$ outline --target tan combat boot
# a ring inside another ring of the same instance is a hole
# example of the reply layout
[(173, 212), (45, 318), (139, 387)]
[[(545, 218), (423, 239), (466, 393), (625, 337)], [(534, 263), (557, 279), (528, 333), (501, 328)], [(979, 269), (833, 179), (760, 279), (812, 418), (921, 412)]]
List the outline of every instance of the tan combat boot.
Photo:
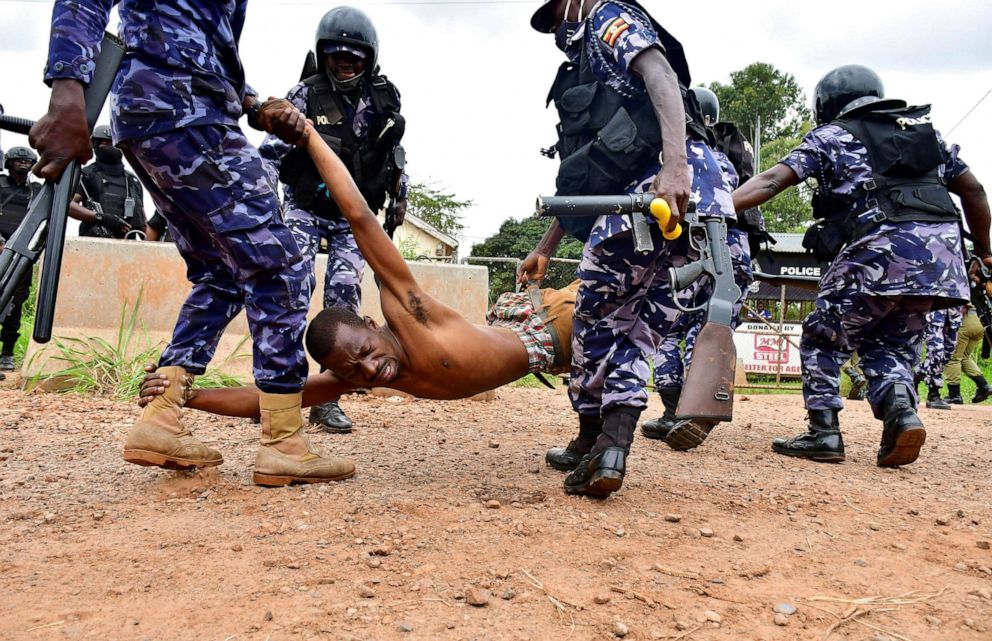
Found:
[(350, 479), (356, 471), (354, 465), (349, 459), (321, 456), (314, 451), (302, 431), (303, 425), (301, 410), (302, 393), (288, 394), (272, 394), (259, 391), (259, 395), (262, 435), (256, 460), (253, 480), (255, 484), (266, 486), (283, 486), (295, 483), (317, 483)]
[(128, 434), (124, 448), (123, 457), (125, 461), (144, 466), (156, 466), (173, 470), (185, 470), (221, 465), (223, 461), (222, 455), (216, 450), (197, 440), (185, 426), (182, 419), (182, 408), (185, 404), (192, 386), (193, 376), (187, 374), (182, 366), (166, 366), (157, 368), (158, 373), (166, 376), (170, 384), (146, 406), (141, 417)]

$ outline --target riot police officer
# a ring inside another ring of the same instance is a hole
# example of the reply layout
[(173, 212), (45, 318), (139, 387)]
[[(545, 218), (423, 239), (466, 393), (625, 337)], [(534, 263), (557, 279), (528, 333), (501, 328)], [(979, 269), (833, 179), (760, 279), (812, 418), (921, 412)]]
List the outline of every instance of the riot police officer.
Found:
[(918, 400), (912, 373), (920, 357), (926, 314), (932, 310), (962, 305), (969, 296), (959, 228), (960, 218), (948, 191), (960, 196), (965, 216), (976, 241), (975, 253), (991, 265), (989, 206), (982, 186), (958, 156), (958, 146), (948, 148), (932, 126), (929, 106), (908, 106), (904, 101), (885, 99), (882, 81), (872, 70), (852, 64), (829, 71), (816, 86), (814, 108), (818, 126), (780, 163), (749, 181), (733, 193), (737, 209), (759, 205), (786, 188), (813, 177), (818, 181), (812, 207), (817, 220), (804, 237), (804, 245), (820, 258), (833, 260), (822, 279), (814, 310), (803, 324), (801, 347), (804, 398), (808, 414), (808, 431), (795, 437), (776, 439), (772, 446), (777, 453), (823, 461), (842, 461), (846, 457), (837, 414), (843, 406), (839, 393), (840, 367), (856, 349), (869, 384), (867, 398), (876, 418), (884, 423), (876, 465), (888, 467), (915, 462), (927, 435), (916, 411)]
[[(313, 121), (317, 130), (348, 168), (373, 212), (378, 212), (390, 196), (401, 219), (406, 207), (407, 178), (403, 172), (404, 158), (400, 143), (405, 127), (398, 89), (378, 70), (378, 35), (369, 17), (357, 8), (342, 6), (328, 11), (320, 21), (316, 32), (315, 51), (318, 69), (289, 91), (286, 98)], [(326, 242), (328, 256), (323, 299), (324, 307), (343, 307), (358, 313), (361, 301), (361, 284), (365, 263), (348, 223), (340, 213), (305, 149), (294, 149), (273, 136), (268, 136), (260, 148), (262, 155), (278, 166), (280, 180), (283, 184), (287, 224), (293, 231), (311, 274), (311, 284), (315, 284), (314, 260), (322, 242)], [(312, 407), (309, 421), (332, 433), (351, 432), (352, 423), (335, 401)]]
[(95, 158), (94, 162), (83, 168), (78, 192), (75, 199), (78, 204), (72, 207), (72, 215), (80, 221), (79, 236), (123, 239), (133, 230), (143, 231), (146, 223), (143, 207), (143, 190), (137, 177), (124, 167), (122, 151), (113, 146), (111, 131), (109, 125), (100, 125), (95, 128), (91, 139)]
[[(689, 367), (696, 338), (703, 324), (704, 314), (699, 312), (691, 314), (682, 314), (669, 334), (663, 338), (654, 357), (654, 382), (665, 409), (661, 417), (647, 421), (641, 425), (641, 434), (648, 438), (664, 441), (676, 450), (689, 450), (701, 444), (710, 431), (689, 421), (680, 423), (675, 420), (677, 406), (681, 395), (685, 372)], [(746, 181), (755, 174), (753, 149), (733, 122), (720, 122), (720, 101), (713, 91), (703, 87), (694, 87), (689, 90), (699, 103), (714, 154), (732, 189), (736, 188), (742, 180)], [(757, 250), (762, 240), (770, 238), (765, 231), (763, 216), (757, 207), (738, 214), (737, 221), (728, 228), (727, 238), (734, 269), (735, 281), (741, 291), (741, 296), (733, 308), (733, 323), (735, 327), (740, 323), (740, 312), (753, 279), (752, 262), (752, 249)], [(684, 356), (679, 349), (684, 341)]]
[[(31, 149), (19, 146), (8, 149), (3, 164), (6, 174), (0, 174), (0, 248), (6, 239), (11, 237), (27, 214), (29, 204), (32, 198), (40, 189), (39, 184), (29, 180), (30, 169), (37, 160), (37, 156)], [(28, 271), (25, 276), (17, 285), (12, 299), (7, 309), (0, 309), (0, 371), (12, 371), (14, 367), (13, 353), (19, 336), (22, 313), (22, 307), (29, 294), (32, 273)]]
[[(549, 0), (534, 13), (531, 24), (536, 31), (555, 35), (555, 43), (566, 55), (550, 92), (560, 118), (556, 151), (561, 156), (556, 189), (561, 196), (653, 192), (668, 202), (674, 215), (665, 231), (673, 231), (680, 211), (686, 211), (691, 196), (698, 212), (734, 218), (730, 187), (713, 157), (699, 107), (685, 88), (692, 82), (681, 45), (635, 1)], [(579, 433), (566, 447), (551, 448), (545, 456), (549, 466), (570, 471), (563, 486), (567, 493), (604, 497), (620, 488), (638, 419), (646, 404), (647, 357), (654, 353), (657, 335), (667, 335), (678, 312), (664, 274), (677, 256), (684, 260), (686, 246), (664, 240), (660, 227), (651, 225), (655, 251), (644, 253), (635, 252), (628, 220), (620, 215), (556, 220), (540, 243), (521, 265), (521, 280), (540, 280), (546, 272), (548, 259), (566, 231), (584, 242), (574, 316), (570, 400), (578, 417)]]

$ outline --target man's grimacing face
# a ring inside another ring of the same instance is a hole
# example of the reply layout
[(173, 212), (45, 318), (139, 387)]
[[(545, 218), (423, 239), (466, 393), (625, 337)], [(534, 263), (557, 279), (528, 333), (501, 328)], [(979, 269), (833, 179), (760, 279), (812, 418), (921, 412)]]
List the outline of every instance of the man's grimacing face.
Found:
[(334, 349), (319, 364), (328, 369), (338, 378), (358, 387), (368, 387), (385, 386), (400, 374), (400, 358), (394, 343), (378, 325), (370, 318), (366, 317), (364, 326), (360, 328), (342, 324), (338, 327)]

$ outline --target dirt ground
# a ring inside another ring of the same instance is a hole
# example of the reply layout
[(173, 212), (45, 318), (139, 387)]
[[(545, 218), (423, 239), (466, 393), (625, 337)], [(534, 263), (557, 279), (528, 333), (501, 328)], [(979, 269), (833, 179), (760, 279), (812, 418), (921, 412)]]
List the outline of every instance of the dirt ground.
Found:
[[(568, 440), (575, 424), (563, 391), (504, 387), (495, 401), (434, 402), (365, 396), (346, 398), (343, 405), (359, 427), (352, 436), (313, 435), (321, 448), (356, 459), (359, 473), (353, 480), (330, 485), (264, 489), (249, 484), (258, 427), (248, 421), (193, 414), (196, 433), (225, 453), (225, 465), (202, 473), (178, 473), (126, 465), (119, 450), (136, 412), (132, 405), (99, 399), (0, 391), (0, 639), (383, 640), (745, 639), (984, 640), (992, 639), (992, 452), (989, 445), (992, 408), (963, 406), (950, 412), (922, 411), (930, 436), (920, 462), (901, 470), (879, 470), (873, 463), (880, 429), (865, 403), (854, 402), (841, 414), (849, 461), (837, 466), (778, 457), (768, 449), (771, 438), (799, 431), (804, 413), (798, 396), (739, 396), (734, 424), (721, 426), (699, 450), (682, 454), (642, 438), (635, 443), (624, 488), (606, 502), (567, 497), (561, 492), (562, 475), (543, 465), (544, 449)], [(649, 415), (662, 410), (654, 397)]]

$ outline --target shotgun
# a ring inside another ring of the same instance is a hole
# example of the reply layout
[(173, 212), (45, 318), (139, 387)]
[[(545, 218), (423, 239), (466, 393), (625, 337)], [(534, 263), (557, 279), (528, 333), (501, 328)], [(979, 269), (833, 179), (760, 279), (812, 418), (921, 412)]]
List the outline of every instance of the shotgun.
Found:
[[(44, 257), (38, 291), (33, 339), (39, 343), (47, 343), (51, 338), (69, 206), (76, 190), (80, 175), (80, 162), (73, 159), (54, 183), (48, 182), (30, 205), (26, 216), (0, 253), (0, 310), (5, 310), (10, 302), (17, 284), (32, 267), (44, 249)], [(87, 121), (91, 132), (101, 112), (124, 55), (124, 43), (115, 36), (105, 32), (99, 55), (96, 59), (92, 81), (84, 93)], [(34, 123), (30, 120), (1, 115), (0, 128), (27, 135)]]

